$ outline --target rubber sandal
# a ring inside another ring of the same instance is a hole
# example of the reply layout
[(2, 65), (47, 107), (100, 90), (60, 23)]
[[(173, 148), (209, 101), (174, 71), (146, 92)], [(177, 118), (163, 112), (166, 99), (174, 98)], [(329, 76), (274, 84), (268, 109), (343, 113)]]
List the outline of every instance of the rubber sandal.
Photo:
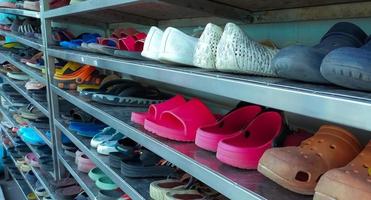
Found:
[(158, 89), (151, 87), (147, 87), (139, 85), (117, 85), (111, 89), (114, 92), (99, 93), (93, 94), (92, 99), (93, 101), (109, 105), (123, 106), (146, 107), (151, 104), (163, 102), (167, 97), (165, 94), (161, 93)]
[(239, 135), (241, 130), (248, 126), (252, 120), (262, 112), (262, 108), (258, 106), (246, 106), (232, 111), (223, 117), (222, 119), (215, 123), (207, 126), (201, 127), (197, 129), (195, 144), (199, 147), (209, 151), (216, 152), (218, 147), (218, 144), (221, 140)]
[(63, 179), (56, 181), (52, 180), (51, 182), (50, 180), (50, 184), (51, 188), (55, 190), (59, 188), (63, 188), (75, 185), (78, 183), (74, 180), (76, 179), (70, 178), (63, 178)]
[(215, 198), (220, 195), (214, 190), (207, 186), (197, 181), (192, 184), (188, 184), (186, 188), (176, 189), (170, 191), (165, 194), (165, 200), (196, 200), (213, 199), (217, 200), (219, 198)]
[(30, 77), (26, 74), (22, 72), (7, 72), (6, 76), (7, 75), (10, 78), (16, 80), (22, 81), (26, 81), (30, 79)]
[(280, 113), (272, 111), (268, 111), (260, 114), (253, 120), (250, 123), (247, 127), (241, 130), (239, 134), (233, 137), (221, 140), (218, 144), (216, 157), (222, 162), (229, 165), (240, 168), (245, 169), (256, 169), (258, 165), (259, 160), (265, 151), (273, 146), (276, 146), (276, 140), (281, 139), (282, 135), (288, 134), (283, 122), (283, 118)]
[(81, 187), (77, 185), (73, 185), (73, 186), (66, 187), (57, 189), (55, 192), (57, 197), (61, 200), (74, 200), (75, 197), (83, 191)]
[(170, 174), (174, 173), (175, 172), (175, 168), (171, 166), (168, 162), (163, 160), (162, 158), (151, 152), (147, 150), (143, 149), (142, 151), (141, 149), (140, 157), (137, 159), (126, 160), (122, 160), (121, 165), (121, 174), (126, 177), (135, 178), (140, 178), (161, 177), (166, 177)]
[(150, 184), (150, 197), (153, 199), (157, 200), (161, 200), (165, 199), (166, 195), (166, 193), (171, 191), (174, 190), (182, 189), (186, 188), (187, 184), (187, 183), (191, 177), (187, 174), (184, 174), (179, 180), (177, 179), (167, 179), (163, 180), (155, 181)]
[(358, 156), (345, 166), (341, 168), (333, 169), (325, 173), (320, 179), (315, 189), (314, 200), (328, 200), (335, 199), (339, 200), (354, 199), (369, 199), (371, 195), (371, 189), (370, 184), (371, 180), (370, 176), (371, 156), (371, 141), (370, 141), (363, 150)]
[(83, 43), (87, 43), (87, 44), (91, 43), (95, 43), (97, 42), (97, 38), (102, 37), (98, 34), (96, 33), (90, 34), (92, 33), (84, 33), (80, 35), (75, 39), (70, 41), (63, 41), (59, 43), (61, 47), (69, 49), (81, 49), (81, 44)]
[(44, 140), (40, 137), (34, 128), (27, 127), (23, 127), (18, 130), (18, 134), (20, 135), (24, 142), (28, 143), (32, 145), (45, 145), (45, 144)]
[(336, 49), (330, 52), (323, 60), (321, 66), (321, 73), (325, 79), (337, 85), (352, 89), (358, 90), (371, 91), (370, 82), (370, 71), (368, 67), (371, 65), (371, 36), (369, 36), (368, 41), (360, 48), (345, 47)]
[(326, 172), (331, 169), (344, 166), (359, 154), (361, 150), (361, 146), (357, 139), (349, 132), (339, 127), (323, 125), (314, 136), (302, 142), (302, 144), (298, 147), (291, 147), (275, 148), (267, 150), (259, 161), (258, 171), (270, 179), (282, 186), (294, 192), (306, 195), (314, 195), (314, 189), (321, 176)]
[(93, 94), (109, 92), (108, 90), (115, 86), (116, 85), (127, 85), (125, 84), (134, 85), (139, 85), (139, 83), (135, 82), (130, 80), (120, 79), (120, 77), (116, 75), (107, 75), (102, 81), (98, 89), (90, 89), (86, 88), (81, 90), (79, 94), (80, 94), (80, 96), (85, 98), (87, 99), (91, 99)]
[(216, 63), (216, 69), (220, 71), (239, 73), (276, 77), (276, 74), (271, 63), (271, 61), (278, 51), (279, 50), (266, 47), (253, 40), (247, 35), (245, 34), (243, 30), (236, 25), (232, 23), (227, 23), (217, 48)]
[(147, 34), (143, 33), (136, 33), (136, 34), (132, 36), (128, 36), (124, 38), (120, 38), (118, 41), (118, 46), (119, 50), (115, 50), (114, 55), (120, 57), (134, 59), (143, 59), (141, 55), (141, 53), (143, 49), (144, 44), (144, 40), (146, 39)]
[(44, 114), (35, 107), (34, 105), (30, 104), (26, 107), (23, 107), (18, 110), (18, 112), (20, 115), (22, 117), (26, 119), (35, 120), (44, 117)]
[(82, 65), (78, 63), (70, 61), (68, 62), (61, 68), (59, 68), (55, 69), (55, 74), (56, 76), (60, 76), (74, 73), (76, 71), (82, 67)]
[(195, 47), (198, 41), (198, 39), (194, 37), (188, 35), (175, 28), (169, 27), (164, 31), (159, 51), (159, 59), (163, 61), (178, 64), (193, 66), (193, 58)]
[(173, 140), (180, 141), (186, 141), (190, 142), (195, 140), (196, 132), (199, 127), (204, 126), (210, 124), (216, 123), (216, 118), (211, 112), (200, 100), (196, 99), (192, 99), (186, 103), (179, 106), (173, 109), (162, 112), (160, 118), (157, 122), (149, 119), (145, 119), (144, 127), (145, 129), (158, 135), (159, 136)]
[(110, 127), (106, 127), (108, 128), (105, 128), (99, 133), (92, 138), (90, 142), (90, 146), (94, 148), (97, 148), (98, 145), (112, 138), (113, 136), (117, 131), (114, 129)]
[(102, 200), (114, 200), (112, 199), (116, 200), (121, 197), (121, 196), (125, 194), (124, 192), (118, 189), (116, 190), (99, 190), (97, 197), (97, 199)]
[[(88, 65), (83, 65), (85, 66), (79, 67), (77, 68), (77, 65), (70, 63), (72, 65), (68, 65), (68, 68), (66, 69), (70, 69), (70, 68), (75, 65), (77, 69), (78, 70), (76, 70), (71, 73), (66, 73), (60, 74), (55, 73), (54, 75), (54, 79), (59, 80), (75, 80), (78, 78), (83, 78), (88, 76), (93, 72), (97, 69), (96, 68)], [(62, 70), (64, 69), (66, 68), (62, 68)]]
[(185, 103), (186, 103), (186, 101), (183, 96), (179, 95), (177, 95), (172, 98), (161, 103), (157, 104), (151, 104), (147, 112), (132, 112), (131, 115), (131, 121), (144, 126), (144, 122), (147, 118), (153, 121), (158, 121), (161, 115), (164, 111), (173, 109)]
[(27, 194), (27, 200), (37, 200), (37, 197), (35, 193), (31, 192), (32, 193)]
[(94, 182), (98, 180), (99, 178), (107, 176), (103, 173), (103, 171), (98, 168), (94, 168), (90, 170), (88, 174), (89, 178), (94, 181)]
[(75, 157), (77, 158), (77, 169), (82, 172), (85, 173), (89, 173), (92, 169), (96, 168), (96, 166), (85, 154), (81, 154), (79, 157)]
[(205, 28), (196, 46), (193, 60), (193, 64), (198, 67), (208, 69), (216, 69), (216, 60), (217, 48), (223, 32), (222, 28), (214, 24), (210, 23), (208, 23)]
[(76, 196), (74, 200), (90, 200), (90, 199), (86, 192), (84, 191), (82, 192), (77, 196)]
[(105, 176), (103, 177), (101, 177), (96, 180), (95, 185), (101, 190), (114, 190), (118, 189), (118, 187), (109, 177)]
[(92, 123), (78, 122), (72, 121), (71, 123), (70, 121), (69, 128), (70, 130), (76, 132), (78, 135), (86, 137), (92, 138), (97, 134), (101, 132), (107, 125), (99, 123)]
[(364, 44), (364, 42), (367, 37), (366, 33), (354, 24), (346, 22), (340, 22), (333, 25), (330, 29), (321, 39), (320, 43), (312, 47), (300, 45), (291, 46), (283, 49), (276, 55), (272, 62), (276, 72), (280, 77), (290, 79), (316, 83), (330, 83), (320, 74), (320, 67), (324, 57), (330, 52), (341, 47), (359, 47)]
[(118, 142), (118, 140), (123, 139), (121, 138), (126, 137), (121, 133), (117, 132), (108, 140), (103, 142), (97, 146), (97, 152), (100, 154), (105, 155), (109, 155), (109, 153), (113, 152), (117, 152), (116, 146)]
[(87, 43), (87, 48), (91, 50), (90, 51), (98, 53), (100, 53), (113, 56), (116, 49), (117, 51), (117, 48), (115, 47), (108, 46), (100, 44), (94, 43), (89, 43), (88, 45)]
[(159, 47), (160, 47), (163, 35), (163, 31), (158, 28), (154, 26), (152, 26), (149, 31), (148, 34), (144, 43), (143, 50), (141, 54), (143, 57), (159, 61)]

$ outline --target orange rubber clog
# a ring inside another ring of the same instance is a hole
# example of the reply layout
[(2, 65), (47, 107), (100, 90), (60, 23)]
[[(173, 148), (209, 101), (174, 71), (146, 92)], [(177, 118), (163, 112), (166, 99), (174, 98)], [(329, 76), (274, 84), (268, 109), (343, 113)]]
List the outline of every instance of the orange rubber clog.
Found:
[(258, 171), (275, 182), (288, 189), (295, 192), (306, 195), (314, 195), (314, 189), (321, 176), (329, 170), (344, 166), (357, 156), (361, 150), (361, 146), (357, 139), (349, 132), (339, 127), (334, 126), (324, 125), (318, 131), (315, 135), (302, 142), (299, 147), (291, 147), (275, 148), (267, 150), (259, 161)]
[(331, 170), (327, 172), (322, 176), (315, 189), (315, 193), (314, 200), (348, 200), (352, 199), (359, 200), (367, 200), (371, 199), (371, 175), (369, 174), (369, 170), (371, 166), (371, 140), (368, 144), (360, 154), (347, 165), (341, 168)]

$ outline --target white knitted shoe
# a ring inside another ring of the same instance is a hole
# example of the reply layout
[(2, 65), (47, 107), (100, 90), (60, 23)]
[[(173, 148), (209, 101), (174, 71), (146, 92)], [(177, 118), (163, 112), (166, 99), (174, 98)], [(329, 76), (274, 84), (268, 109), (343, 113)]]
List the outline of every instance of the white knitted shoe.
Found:
[(174, 28), (170, 27), (165, 30), (161, 43), (159, 55), (159, 59), (166, 62), (193, 66), (193, 58), (195, 47), (198, 41), (198, 39), (188, 35)]
[(208, 23), (199, 40), (196, 46), (193, 60), (193, 64), (198, 67), (202, 68), (211, 69), (216, 69), (215, 65), (216, 59), (217, 48), (223, 32), (222, 28), (218, 26), (211, 23)]
[(163, 31), (158, 28), (154, 26), (152, 26), (149, 31), (145, 40), (143, 50), (141, 53), (142, 56), (150, 59), (159, 60), (159, 50), (161, 43), (161, 42), (163, 35)]
[(271, 64), (273, 57), (277, 54), (278, 50), (267, 47), (260, 44), (256, 42), (251, 39), (236, 25), (232, 23), (228, 23), (225, 28), (217, 49), (216, 64), (216, 68), (221, 71), (241, 73), (276, 77), (276, 75)]

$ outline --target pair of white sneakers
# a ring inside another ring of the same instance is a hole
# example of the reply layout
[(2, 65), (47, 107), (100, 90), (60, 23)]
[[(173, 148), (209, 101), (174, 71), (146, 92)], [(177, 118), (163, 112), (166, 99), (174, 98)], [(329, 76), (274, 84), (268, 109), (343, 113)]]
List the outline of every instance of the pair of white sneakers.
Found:
[(164, 62), (194, 66), (207, 69), (211, 69), (221, 71), (268, 76), (276, 76), (271, 64), (273, 57), (277, 54), (278, 50), (263, 45), (251, 39), (236, 25), (232, 23), (227, 23), (224, 30), (219, 26), (209, 23), (206, 27), (199, 39), (188, 35), (175, 28), (170, 27), (163, 31), (156, 27), (151, 27), (146, 39), (143, 50), (141, 55), (148, 58)]

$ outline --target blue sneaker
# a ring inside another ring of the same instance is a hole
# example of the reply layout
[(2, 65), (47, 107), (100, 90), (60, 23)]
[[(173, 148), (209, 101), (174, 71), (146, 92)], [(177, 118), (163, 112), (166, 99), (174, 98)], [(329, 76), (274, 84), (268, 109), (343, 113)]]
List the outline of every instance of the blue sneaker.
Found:
[(371, 35), (370, 35), (365, 45), (360, 48), (345, 47), (337, 49), (331, 52), (325, 57), (321, 66), (321, 74), (330, 82), (347, 88), (359, 90), (371, 91)]
[(283, 78), (316, 83), (330, 83), (321, 75), (320, 68), (323, 59), (329, 52), (342, 47), (355, 47), (357, 48), (363, 45), (367, 36), (365, 32), (357, 26), (351, 23), (345, 22), (341, 22), (334, 25), (322, 38), (319, 44), (312, 47), (297, 45), (285, 48), (280, 51), (272, 61), (276, 74)]

